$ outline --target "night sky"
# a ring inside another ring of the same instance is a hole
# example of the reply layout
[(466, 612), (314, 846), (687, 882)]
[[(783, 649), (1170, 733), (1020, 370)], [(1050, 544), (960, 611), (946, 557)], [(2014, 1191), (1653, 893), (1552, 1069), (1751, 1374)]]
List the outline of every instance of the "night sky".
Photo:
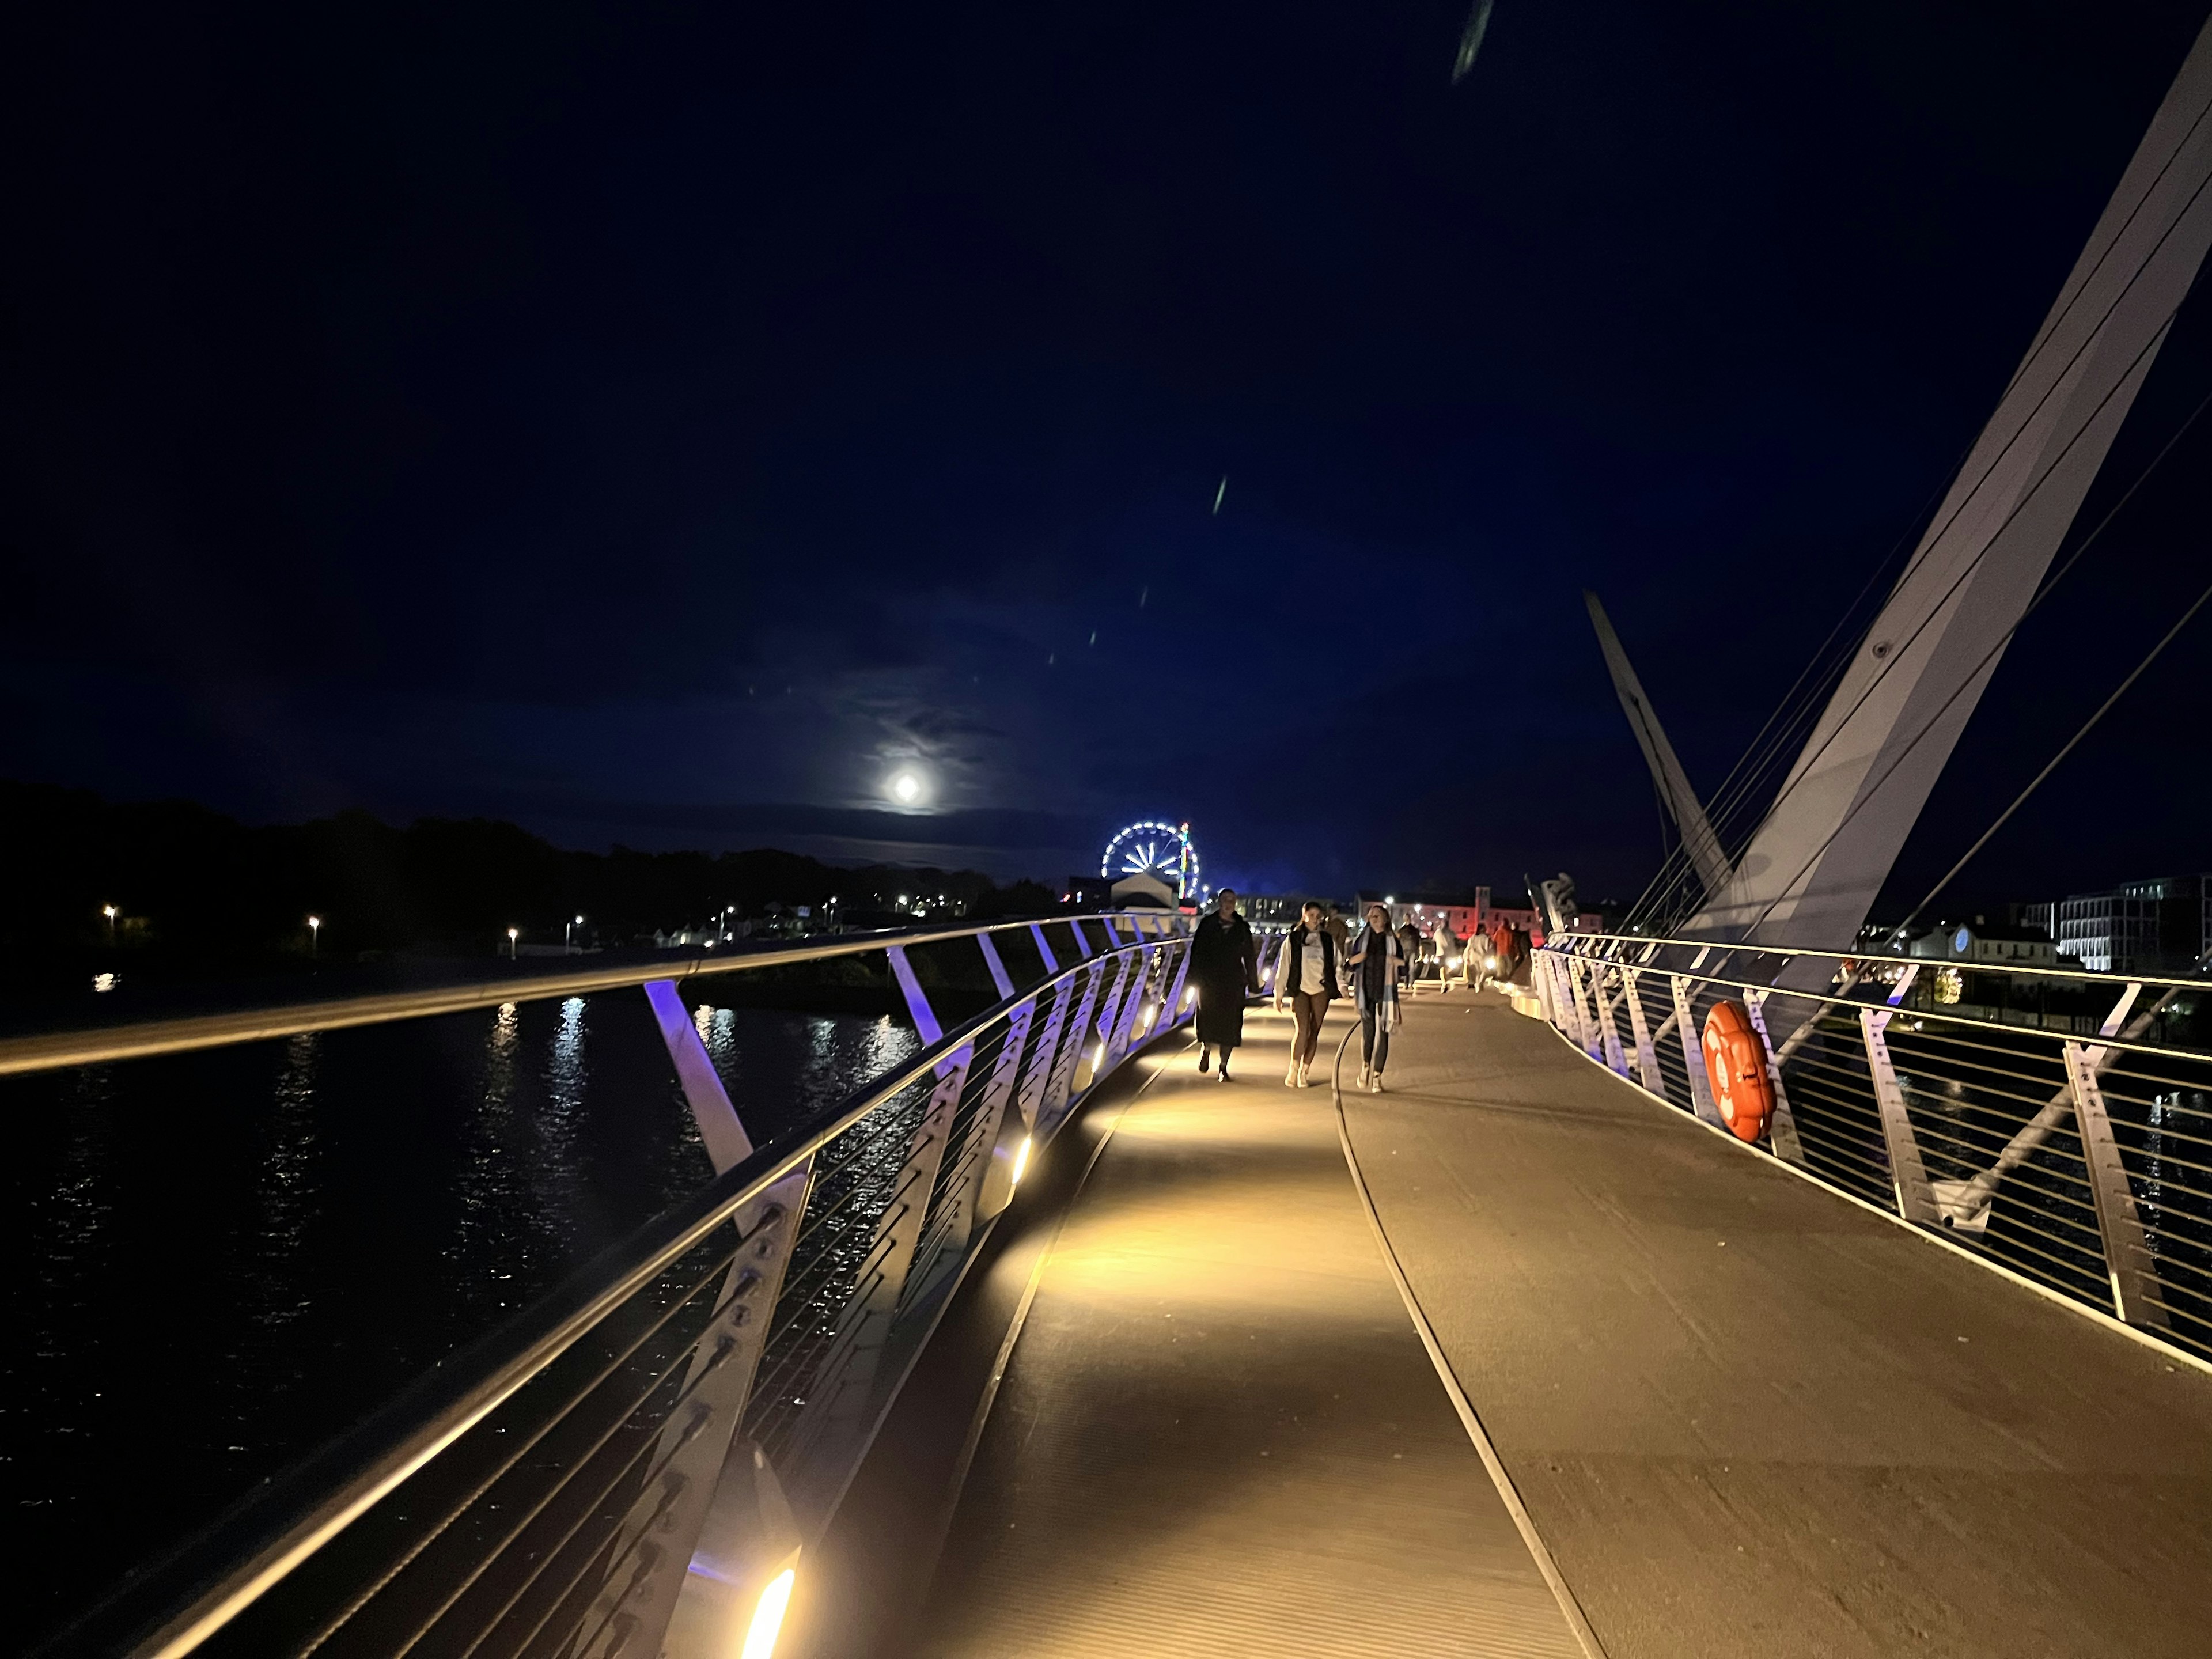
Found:
[[(960, 864), (1058, 880), (1131, 817), (1188, 817), (1214, 877), (1265, 890), (1491, 882), (1571, 869), (1586, 892), (1633, 896), (1662, 853), (1653, 794), (1581, 610), (1583, 585), (1601, 593), (1698, 787), (1709, 792), (1983, 424), (2204, 18), (2205, 4), (1924, 0), (1795, 5), (1499, 0), (1474, 72), (1450, 85), (1464, 3), (588, 7), (532, 4), (18, 7), (0, 49), (7, 128), (6, 360), (0, 363), (0, 773), (286, 820), (337, 811), (509, 816), (568, 846), (748, 847)], [(2015, 642), (1892, 884), (1909, 908), (2212, 574), (2212, 416), (2207, 416)], [(1966, 908), (2212, 866), (2204, 617), (1958, 884)], [(2081, 521), (2086, 527), (2212, 387), (2212, 305), (2185, 310)], [(888, 811), (884, 784), (904, 764), (929, 780), (925, 811)]]

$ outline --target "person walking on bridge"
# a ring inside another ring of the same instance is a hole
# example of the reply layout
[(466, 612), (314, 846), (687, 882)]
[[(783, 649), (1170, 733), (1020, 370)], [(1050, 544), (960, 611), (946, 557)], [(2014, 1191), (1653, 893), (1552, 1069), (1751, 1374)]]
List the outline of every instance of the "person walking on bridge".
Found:
[(1409, 984), (1418, 975), (1425, 954), (1426, 942), (1409, 911), (1395, 930), (1401, 947), (1406, 975)]
[(1224, 887), (1217, 896), (1217, 909), (1200, 921), (1190, 950), (1190, 973), (1198, 988), (1197, 1031), (1200, 1045), (1199, 1072), (1207, 1072), (1212, 1048), (1220, 1049), (1219, 1081), (1230, 1082), (1230, 1054), (1242, 1042), (1242, 1020), (1246, 997), (1259, 989), (1257, 951), (1249, 924), (1237, 912), (1236, 890)]
[(1307, 901), (1302, 908), (1301, 919), (1285, 938), (1273, 981), (1273, 1009), (1280, 1012), (1286, 994), (1291, 1001), (1296, 1027), (1291, 1064), (1285, 1079), (1285, 1086), (1308, 1087), (1310, 1069), (1317, 1050), (1321, 1029), (1330, 1000), (1345, 995), (1335, 939), (1322, 924), (1322, 908), (1317, 901)]
[(1446, 988), (1451, 973), (1464, 968), (1464, 946), (1452, 929), (1448, 915), (1440, 917), (1431, 932), (1431, 941), (1436, 956), (1440, 991)]
[(1361, 1018), (1363, 1066), (1359, 1082), (1370, 1093), (1383, 1092), (1382, 1076), (1388, 1060), (1390, 1034), (1400, 1024), (1399, 986), (1405, 960), (1403, 944), (1391, 927), (1388, 909), (1378, 902), (1367, 908), (1365, 927), (1355, 939), (1346, 965), (1355, 971), (1352, 975), (1353, 996)]

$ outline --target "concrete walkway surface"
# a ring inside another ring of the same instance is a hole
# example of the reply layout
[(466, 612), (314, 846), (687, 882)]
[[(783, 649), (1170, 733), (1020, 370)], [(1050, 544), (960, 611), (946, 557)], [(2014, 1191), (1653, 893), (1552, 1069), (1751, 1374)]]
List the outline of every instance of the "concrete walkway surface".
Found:
[(1123, 1115), (1049, 1255), (964, 1488), (914, 1653), (929, 1656), (1515, 1655), (1570, 1657), (1582, 1652), (1455, 1414), (1386, 1267), (1344, 1162), (1329, 1092), (1283, 1088), (1290, 1021), (1255, 1010), (1231, 1085), (1197, 1073), (1193, 1053), (1182, 1053)]
[(1723, 1140), (1611, 1075), (1497, 997), (1461, 994), (1412, 1006), (1394, 1093), (1346, 1097), (1352, 1142), (1400, 1261), (1546, 1543), (1613, 1659), (1665, 1656), (2203, 1656), (2212, 1653), (2212, 1376), (2033, 1293)]

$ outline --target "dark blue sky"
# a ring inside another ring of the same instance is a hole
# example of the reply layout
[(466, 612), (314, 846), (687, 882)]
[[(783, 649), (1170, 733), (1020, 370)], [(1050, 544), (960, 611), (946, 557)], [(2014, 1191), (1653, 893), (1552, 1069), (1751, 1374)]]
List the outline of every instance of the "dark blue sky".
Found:
[[(2197, 31), (2204, 3), (1498, 4), (1474, 75), (1448, 85), (1462, 3), (833, 8), (523, 6), (56, 7), (7, 25), (7, 357), (0, 368), (0, 772), (286, 818), (339, 809), (509, 815), (572, 845), (784, 845), (836, 856), (950, 860), (1056, 878), (1127, 817), (1188, 816), (1217, 875), (1265, 888), (1509, 881), (1565, 866), (1590, 890), (1632, 895), (1660, 854), (1651, 792), (1580, 611), (1579, 586), (1601, 592), (1698, 787), (1710, 790), (1987, 415)], [(1900, 887), (1946, 867), (2203, 582), (2212, 428), (2193, 434), (2016, 644), (1903, 862)], [(1968, 904), (2212, 864), (2203, 693), (2212, 624), (2187, 635), (1960, 884)], [(2212, 386), (2212, 319), (2193, 301), (2106, 471), (2111, 493)], [(884, 813), (882, 783), (902, 763), (932, 780), (933, 811)]]

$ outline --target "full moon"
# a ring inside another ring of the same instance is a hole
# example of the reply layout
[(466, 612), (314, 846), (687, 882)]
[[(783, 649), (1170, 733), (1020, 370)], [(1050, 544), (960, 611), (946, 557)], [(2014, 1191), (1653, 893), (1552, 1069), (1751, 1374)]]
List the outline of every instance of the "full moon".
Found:
[(910, 772), (901, 772), (890, 781), (890, 794), (901, 804), (913, 804), (921, 793), (921, 786), (918, 778)]

